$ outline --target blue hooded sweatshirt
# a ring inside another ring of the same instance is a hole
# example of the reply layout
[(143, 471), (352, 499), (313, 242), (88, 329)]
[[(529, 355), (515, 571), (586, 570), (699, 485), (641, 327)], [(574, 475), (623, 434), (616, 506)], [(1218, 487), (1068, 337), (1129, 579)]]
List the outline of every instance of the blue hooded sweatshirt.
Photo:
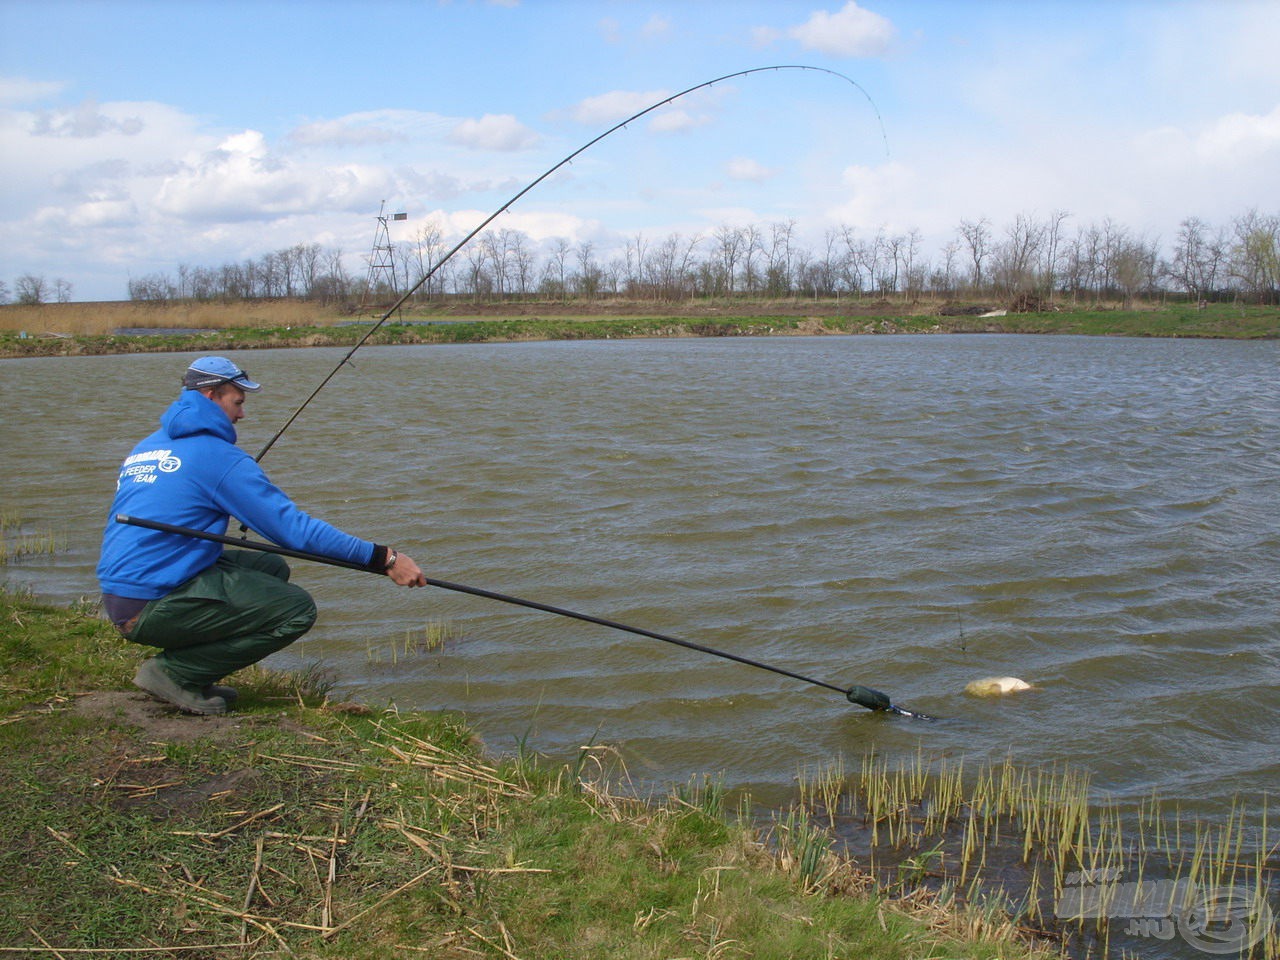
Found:
[(223, 552), (221, 544), (115, 522), (115, 515), (121, 513), (224, 535), (231, 516), (278, 545), (362, 564), (372, 561), (375, 544), (351, 536), (303, 512), (270, 480), (252, 457), (235, 446), (236, 428), (217, 404), (195, 390), (186, 390), (162, 415), (160, 429), (139, 443), (123, 463), (104, 535), (97, 573), (103, 593), (143, 600), (160, 598), (213, 564)]

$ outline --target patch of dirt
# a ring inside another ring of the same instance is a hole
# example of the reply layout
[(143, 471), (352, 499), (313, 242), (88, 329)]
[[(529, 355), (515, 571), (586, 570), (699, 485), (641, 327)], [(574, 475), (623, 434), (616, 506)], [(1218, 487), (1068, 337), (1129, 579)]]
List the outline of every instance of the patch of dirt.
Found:
[[(263, 723), (263, 717), (232, 713), (220, 716), (188, 715), (139, 691), (100, 691), (77, 696), (67, 709), (74, 714), (109, 725), (132, 729), (96, 738), (100, 752), (89, 760), (91, 781), (114, 803), (162, 820), (185, 815), (199, 818), (210, 803), (241, 803), (262, 785), (265, 774), (253, 763), (228, 769), (215, 769), (192, 759), (175, 761), (167, 755), (166, 746), (200, 741), (215, 748), (233, 749), (253, 739), (253, 726)], [(293, 724), (274, 717), (269, 721), (277, 726)]]
[(244, 719), (234, 713), (218, 716), (201, 716), (186, 714), (151, 697), (140, 691), (101, 691), (78, 696), (70, 707), (72, 712), (88, 718), (128, 723), (139, 728), (141, 741), (151, 743), (181, 743), (209, 737), (219, 744), (230, 744), (242, 730)]
[(826, 325), (821, 318), (810, 316), (803, 320), (798, 325), (798, 330), (801, 334), (810, 335), (822, 335), (828, 332)]

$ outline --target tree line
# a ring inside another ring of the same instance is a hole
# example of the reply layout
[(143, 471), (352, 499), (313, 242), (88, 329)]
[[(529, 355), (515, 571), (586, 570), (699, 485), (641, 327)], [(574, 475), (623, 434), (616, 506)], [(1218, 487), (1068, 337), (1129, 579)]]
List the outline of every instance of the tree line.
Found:
[(74, 284), (61, 277), (49, 281), (42, 275), (28, 273), (16, 278), (12, 295), (8, 285), (4, 280), (0, 280), (0, 304), (8, 304), (11, 300), (24, 305), (34, 305), (53, 301), (60, 302), (70, 302)]
[[(1217, 227), (1197, 217), (1186, 217), (1168, 243), (1142, 235), (1110, 219), (1072, 227), (1070, 214), (1020, 215), (998, 229), (987, 217), (961, 220), (942, 249), (926, 252), (921, 231), (863, 233), (848, 225), (827, 230), (817, 245), (802, 241), (794, 219), (762, 225), (720, 226), (705, 235), (648, 238), (638, 233), (605, 252), (591, 242), (557, 238), (538, 244), (522, 231), (501, 229), (484, 232), (421, 285), (414, 297), (423, 301), (448, 295), (492, 302), (510, 298), (584, 299), (611, 298), (666, 300), (736, 297), (789, 298), (885, 297), (971, 299), (1035, 306), (1064, 301), (1074, 304), (1158, 297), (1172, 293), (1194, 300), (1236, 300), (1280, 304), (1280, 214), (1262, 214), (1255, 209)], [(350, 304), (386, 304), (421, 281), (455, 241), (431, 220), (409, 238), (375, 250), (360, 273), (352, 273), (341, 250), (306, 242), (240, 262), (213, 267), (179, 265), (175, 272), (129, 278), (128, 297), (136, 301), (239, 299), (292, 297)], [(36, 277), (19, 280), (24, 297), (39, 296), (53, 289)]]

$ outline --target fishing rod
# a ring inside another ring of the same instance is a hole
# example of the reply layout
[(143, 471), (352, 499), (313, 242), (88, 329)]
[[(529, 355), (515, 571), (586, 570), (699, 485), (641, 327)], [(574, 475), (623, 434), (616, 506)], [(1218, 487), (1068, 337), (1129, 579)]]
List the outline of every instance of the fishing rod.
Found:
[(464, 237), (423, 274), (421, 278), (392, 304), (324, 378), (256, 455), (255, 460), (260, 461), (311, 402), (373, 334), (425, 283), (449, 260), (499, 216), (543, 181), (600, 141), (649, 113), (701, 89), (732, 79), (768, 71), (799, 70), (828, 74), (848, 82), (866, 98), (876, 116), (887, 153), (888, 143), (883, 121), (875, 104), (866, 90), (850, 77), (830, 69), (808, 65), (781, 64), (741, 70), (702, 82), (657, 101), (616, 124), (572, 152), (549, 168), (511, 197)]
[[(468, 594), (558, 615), (662, 641), (774, 673), (842, 694), (850, 702), (877, 712), (885, 712), (905, 717), (932, 720), (932, 716), (895, 705), (886, 693), (857, 684), (846, 688), (801, 674), (697, 643), (620, 622), (498, 592), (424, 576), (425, 583), (441, 589)], [(206, 540), (358, 571), (370, 572), (364, 564), (280, 546), (270, 543), (226, 536), (196, 529), (117, 513), (114, 521), (162, 532)]]

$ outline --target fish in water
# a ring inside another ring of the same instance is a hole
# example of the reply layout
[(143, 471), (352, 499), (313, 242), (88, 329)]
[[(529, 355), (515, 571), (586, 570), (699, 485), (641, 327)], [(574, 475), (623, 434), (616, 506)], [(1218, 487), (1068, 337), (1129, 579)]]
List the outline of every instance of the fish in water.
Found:
[(982, 697), (999, 696), (1027, 690), (1034, 689), (1032, 685), (1016, 677), (1005, 676), (1001, 677), (989, 677), (972, 681), (965, 686), (964, 692), (970, 695)]

